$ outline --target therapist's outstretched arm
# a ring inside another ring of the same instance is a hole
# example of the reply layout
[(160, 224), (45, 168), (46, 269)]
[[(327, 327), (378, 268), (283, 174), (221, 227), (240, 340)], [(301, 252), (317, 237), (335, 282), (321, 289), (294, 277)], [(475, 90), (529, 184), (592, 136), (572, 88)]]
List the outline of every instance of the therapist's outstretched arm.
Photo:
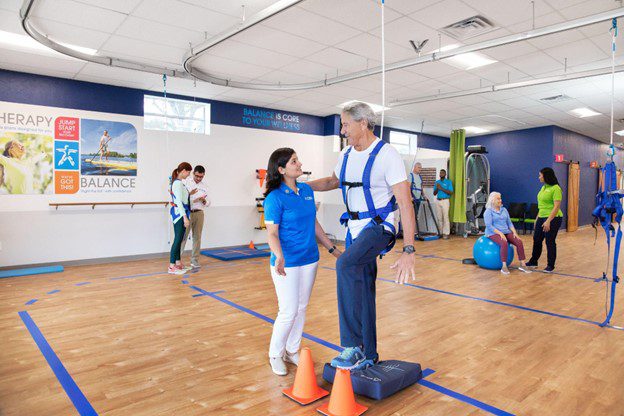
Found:
[(285, 260), (283, 254), (279, 237), (279, 224), (266, 224), (268, 235), (268, 243), (272, 253), (275, 255), (275, 268), (278, 275), (283, 276), (287, 276), (284, 269), (285, 265)]
[[(331, 240), (327, 236), (324, 230), (321, 225), (316, 218), (315, 223), (315, 234), (317, 239), (321, 244), (324, 247), (328, 250), (332, 249), (335, 246)], [(343, 252), (336, 247), (331, 254), (338, 258)]]
[(331, 176), (327, 177), (307, 182), (307, 183), (313, 190), (317, 192), (328, 191), (333, 190), (338, 188), (340, 183), (334, 172)]
[[(403, 238), (404, 246), (413, 246), (414, 242), (415, 224), (415, 219), (414, 208), (411, 199), (408, 181), (404, 181), (392, 186), (393, 193), (397, 201), (401, 215), (401, 222), (403, 229)], [(402, 284), (407, 282), (410, 277), (415, 280), (414, 264), (415, 262), (415, 254), (403, 252), (399, 259), (390, 268), (396, 269), (395, 282)]]

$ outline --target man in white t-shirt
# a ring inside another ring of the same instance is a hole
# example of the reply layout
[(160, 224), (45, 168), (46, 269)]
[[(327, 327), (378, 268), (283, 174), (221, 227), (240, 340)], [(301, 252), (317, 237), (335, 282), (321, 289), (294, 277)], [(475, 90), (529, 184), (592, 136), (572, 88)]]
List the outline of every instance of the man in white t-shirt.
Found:
[(184, 183), (190, 195), (190, 207), (191, 211), (190, 218), (190, 223), (185, 232), (181, 247), (181, 253), (184, 252), (186, 241), (192, 231), (193, 245), (191, 259), (191, 267), (196, 269), (200, 267), (199, 258), (201, 247), (201, 240), (204, 221), (204, 209), (211, 204), (207, 197), (207, 186), (203, 181), (205, 174), (205, 168), (198, 164), (194, 169), (193, 174)]
[(378, 362), (376, 329), (375, 283), (377, 275), (376, 257), (386, 251), (394, 243), (395, 235), (394, 219), (397, 206), (401, 212), (401, 220), (404, 231), (404, 242), (403, 253), (391, 267), (396, 270), (395, 282), (404, 284), (410, 276), (414, 280), (414, 239), (415, 219), (409, 185), (401, 156), (395, 148), (381, 141), (373, 132), (376, 116), (370, 106), (364, 103), (354, 103), (344, 108), (341, 117), (341, 132), (348, 140), (349, 146), (342, 151), (332, 176), (307, 183), (316, 191), (326, 191), (342, 188), (347, 211), (341, 218), (347, 225), (347, 248), (336, 262), (339, 317), (341, 344), (346, 349), (330, 363), (335, 367), (360, 370)]

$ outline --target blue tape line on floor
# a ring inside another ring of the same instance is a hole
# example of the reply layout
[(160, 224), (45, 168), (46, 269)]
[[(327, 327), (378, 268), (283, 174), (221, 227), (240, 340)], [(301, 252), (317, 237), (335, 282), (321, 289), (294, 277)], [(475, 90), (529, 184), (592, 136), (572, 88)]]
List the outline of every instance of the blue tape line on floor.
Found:
[(154, 273), (150, 273), (133, 275), (117, 277), (110, 278), (110, 280), (116, 280), (129, 279), (141, 277), (151, 276), (169, 274), (166, 272), (156, 272)]
[(47, 292), (48, 295), (53, 294), (60, 292), (60, 290), (56, 289), (54, 290), (53, 290), (49, 292)]
[[(247, 308), (241, 305), (235, 303), (215, 294), (219, 292), (209, 292), (202, 289), (196, 286), (189, 286), (193, 289), (199, 292), (204, 295), (206, 295), (218, 300), (246, 313), (263, 320), (273, 325), (274, 320), (264, 315)], [(314, 336), (310, 334), (304, 332), (303, 337), (310, 340), (318, 343), (334, 350), (341, 352), (343, 348), (337, 345)]]
[(35, 323), (26, 311), (19, 311), (19, 315), (47, 362), (70, 399), (81, 416), (90, 416), (97, 415), (97, 413), (77, 385), (43, 335)]
[(420, 379), (419, 384), (468, 404), (483, 410), (497, 416), (513, 416), (513, 414), (502, 410), (472, 398), (439, 385), (428, 380)]
[[(428, 287), (409, 283), (405, 283), (404, 286), (412, 287), (428, 291), (445, 294), (458, 297), (495, 304), (500, 306), (504, 306), (522, 310), (560, 318), (596, 325), (600, 325), (600, 322), (590, 320), (546, 311), (537, 309), (494, 300), (472, 296)], [(379, 280), (391, 283), (395, 283), (394, 280), (383, 278), (376, 279)], [(612, 326), (606, 326), (613, 329), (620, 330), (619, 328)]]
[(75, 284), (75, 286), (82, 286), (90, 284), (92, 282), (83, 282)]
[(29, 300), (29, 301), (25, 303), (25, 305), (29, 305), (33, 304), (39, 300), (37, 299), (33, 299)]
[[(514, 416), (512, 414), (477, 400), (451, 390), (426, 380), (422, 379), (417, 383), (429, 388), (486, 411), (495, 415), (505, 416), (509, 415)], [(263, 320), (269, 323), (273, 324), (274, 320), (268, 317), (243, 306), (216, 295), (217, 292), (208, 292), (196, 286), (188, 286), (204, 296), (209, 296), (237, 309)], [(342, 351), (342, 347), (306, 333), (304, 333), (303, 337), (337, 351)], [(428, 369), (423, 370), (423, 378), (433, 374), (434, 370)]]
[(181, 284), (188, 284), (189, 283), (188, 280), (184, 279), (180, 281), (183, 283)]

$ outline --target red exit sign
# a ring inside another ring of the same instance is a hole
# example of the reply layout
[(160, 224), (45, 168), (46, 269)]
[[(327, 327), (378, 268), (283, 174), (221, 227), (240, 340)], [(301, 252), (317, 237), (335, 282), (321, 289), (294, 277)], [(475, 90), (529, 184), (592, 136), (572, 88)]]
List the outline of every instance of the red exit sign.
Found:
[(564, 155), (562, 154), (555, 154), (555, 162), (563, 162), (564, 160)]

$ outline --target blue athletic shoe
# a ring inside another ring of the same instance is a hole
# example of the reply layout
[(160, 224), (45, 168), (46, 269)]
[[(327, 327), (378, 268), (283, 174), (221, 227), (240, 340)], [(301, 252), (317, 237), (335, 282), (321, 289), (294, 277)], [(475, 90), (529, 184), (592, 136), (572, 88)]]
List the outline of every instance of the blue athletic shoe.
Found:
[(337, 357), (332, 360), (330, 365), (335, 368), (348, 369), (350, 370), (356, 367), (364, 361), (366, 357), (360, 347), (346, 347)]
[(354, 367), (352, 371), (363, 371), (372, 366), (376, 364), (375, 363), (374, 361), (369, 359), (366, 359), (363, 361), (355, 367)]

